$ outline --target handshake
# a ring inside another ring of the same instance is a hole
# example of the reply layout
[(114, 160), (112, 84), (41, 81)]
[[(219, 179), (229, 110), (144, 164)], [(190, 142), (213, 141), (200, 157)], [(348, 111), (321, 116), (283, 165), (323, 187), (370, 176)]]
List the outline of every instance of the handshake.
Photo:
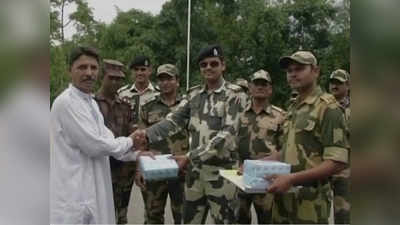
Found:
[[(149, 156), (154, 159), (155, 159), (153, 151), (147, 151), (149, 150), (148, 143), (147, 134), (145, 129), (137, 129), (129, 136), (133, 141), (135, 151), (136, 150), (140, 152), (137, 157), (138, 158), (141, 156)], [(170, 158), (175, 160), (177, 163), (180, 170), (184, 171), (187, 166), (189, 162), (189, 158), (185, 155), (175, 155), (170, 157)]]
[(129, 137), (132, 139), (134, 146), (135, 149), (140, 151), (144, 151), (148, 149), (148, 144), (146, 130), (144, 129), (138, 129), (134, 131)]

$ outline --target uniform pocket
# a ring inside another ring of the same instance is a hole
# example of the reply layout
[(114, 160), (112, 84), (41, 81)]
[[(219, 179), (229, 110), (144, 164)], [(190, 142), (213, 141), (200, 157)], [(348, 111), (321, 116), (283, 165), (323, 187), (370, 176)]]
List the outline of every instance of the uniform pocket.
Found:
[(157, 113), (153, 112), (154, 113), (149, 113), (148, 118), (148, 120), (149, 124), (153, 124), (158, 122), (161, 121), (162, 117)]
[(306, 131), (310, 131), (314, 130), (316, 123), (315, 121), (309, 119), (308, 121), (307, 119), (307, 123), (306, 127), (302, 128)]
[(249, 122), (245, 120), (241, 120), (240, 122), (239, 133), (239, 137), (247, 136), (247, 135), (249, 128)]
[(207, 120), (210, 129), (213, 130), (218, 130), (222, 129), (222, 118), (217, 116), (209, 116)]
[(274, 123), (264, 124), (265, 123), (261, 123), (257, 125), (259, 126), (259, 132), (257, 133), (257, 137), (261, 139), (264, 139), (268, 137), (268, 136), (272, 136), (276, 133), (278, 129), (278, 125)]

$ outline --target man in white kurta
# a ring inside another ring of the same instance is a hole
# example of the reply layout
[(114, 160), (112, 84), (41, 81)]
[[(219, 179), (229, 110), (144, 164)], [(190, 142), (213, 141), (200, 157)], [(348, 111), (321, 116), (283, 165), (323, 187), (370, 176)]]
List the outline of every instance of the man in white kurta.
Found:
[(72, 74), (72, 84), (61, 94), (56, 98), (51, 109), (50, 132), (51, 165), (50, 178), (50, 224), (115, 224), (115, 218), (109, 160), (109, 156), (126, 161), (135, 161), (137, 152), (132, 151), (133, 141), (131, 137), (121, 137), (115, 138), (111, 131), (104, 124), (103, 117), (90, 91), (91, 86), (90, 79), (96, 80), (98, 71), (94, 72), (98, 58), (82, 55), (69, 67)]

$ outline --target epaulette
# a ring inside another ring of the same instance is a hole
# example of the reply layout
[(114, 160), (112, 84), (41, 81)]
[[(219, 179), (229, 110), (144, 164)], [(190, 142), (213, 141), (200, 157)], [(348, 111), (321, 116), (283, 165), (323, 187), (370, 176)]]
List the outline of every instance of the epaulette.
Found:
[(153, 86), (155, 90), (155, 91), (160, 92), (161, 91), (158, 85), (153, 85)]
[(280, 113), (285, 114), (286, 112), (282, 109), (274, 105), (272, 105), (272, 109), (273, 109), (279, 112)]
[(121, 93), (117, 93), (119, 94), (117, 95), (119, 100), (122, 102), (128, 102), (131, 106), (132, 104), (131, 100), (135, 98), (138, 98), (139, 100), (139, 94), (137, 93), (131, 93), (128, 95), (121, 95)]
[(124, 91), (130, 88), (128, 87), (131, 85), (126, 85), (122, 87), (117, 90), (118, 95), (119, 94)]
[(241, 92), (244, 91), (242, 92), (246, 91), (240, 86), (235, 84), (229, 83), (228, 83), (226, 87), (229, 89), (233, 90), (235, 92)]
[(195, 90), (201, 87), (201, 85), (195, 85), (197, 86), (192, 86), (194, 87), (189, 88), (188, 92), (194, 91)]
[(186, 94), (180, 94), (182, 95), (178, 95), (177, 100), (179, 103), (183, 100), (188, 99), (188, 96), (190, 95)]
[(323, 94), (319, 97), (325, 102), (328, 104), (331, 104), (336, 102), (336, 99), (335, 98), (332, 94), (326, 93)]
[(153, 93), (145, 94), (146, 95), (150, 95), (148, 98), (144, 98), (142, 105), (145, 105), (149, 103), (158, 99), (158, 96), (160, 96), (160, 92), (151, 92)]
[(188, 93), (189, 93), (202, 87), (201, 85), (198, 85), (194, 86), (190, 88), (189, 87)]

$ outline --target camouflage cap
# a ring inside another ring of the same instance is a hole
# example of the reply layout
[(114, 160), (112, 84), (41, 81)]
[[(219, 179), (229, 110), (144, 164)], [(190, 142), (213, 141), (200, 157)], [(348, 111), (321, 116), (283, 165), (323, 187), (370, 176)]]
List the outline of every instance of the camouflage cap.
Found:
[(107, 73), (108, 76), (119, 77), (125, 78), (125, 75), (122, 70), (124, 66), (124, 64), (117, 60), (109, 59), (105, 59), (103, 60), (104, 68), (104, 73)]
[(157, 70), (157, 76), (158, 76), (162, 74), (168, 74), (168, 75), (177, 77), (179, 74), (179, 72), (175, 65), (169, 64), (162, 64), (164, 65), (160, 65)]
[(331, 81), (333, 79), (339, 80), (341, 82), (347, 82), (349, 80), (349, 76), (350, 76), (348, 72), (342, 69), (338, 69), (331, 73), (330, 77)]
[(317, 60), (316, 58), (311, 52), (307, 51), (298, 51), (296, 52), (290, 56), (287, 56), (281, 57), (279, 62), (280, 66), (282, 69), (286, 69), (289, 65), (292, 62), (296, 62), (301, 64), (310, 65), (317, 65)]
[(255, 80), (260, 79), (265, 80), (270, 83), (272, 83), (271, 77), (270, 76), (268, 72), (264, 70), (260, 69), (262, 70), (259, 70), (251, 75), (251, 78), (250, 78), (252, 82)]
[(197, 62), (199, 63), (199, 62), (208, 57), (218, 57), (223, 58), (223, 53), (222, 48), (218, 45), (211, 45), (207, 46), (202, 49), (201, 50), (198, 56)]
[(242, 78), (238, 78), (234, 81), (234, 85), (235, 84), (244, 88), (247, 90), (248, 88), (248, 84), (247, 80), (246, 80)]
[(150, 64), (150, 60), (149, 57), (141, 55), (136, 57), (135, 57), (133, 61), (131, 63), (129, 69), (132, 69), (134, 67), (143, 66), (148, 67), (152, 64)]
[(108, 64), (116, 66), (124, 67), (124, 64), (117, 60), (111, 59), (104, 59), (103, 62), (104, 64)]
[(106, 70), (105, 74), (109, 75), (107, 76), (116, 77), (120, 77), (125, 78), (125, 74), (120, 70), (112, 69), (108, 69), (110, 70)]

